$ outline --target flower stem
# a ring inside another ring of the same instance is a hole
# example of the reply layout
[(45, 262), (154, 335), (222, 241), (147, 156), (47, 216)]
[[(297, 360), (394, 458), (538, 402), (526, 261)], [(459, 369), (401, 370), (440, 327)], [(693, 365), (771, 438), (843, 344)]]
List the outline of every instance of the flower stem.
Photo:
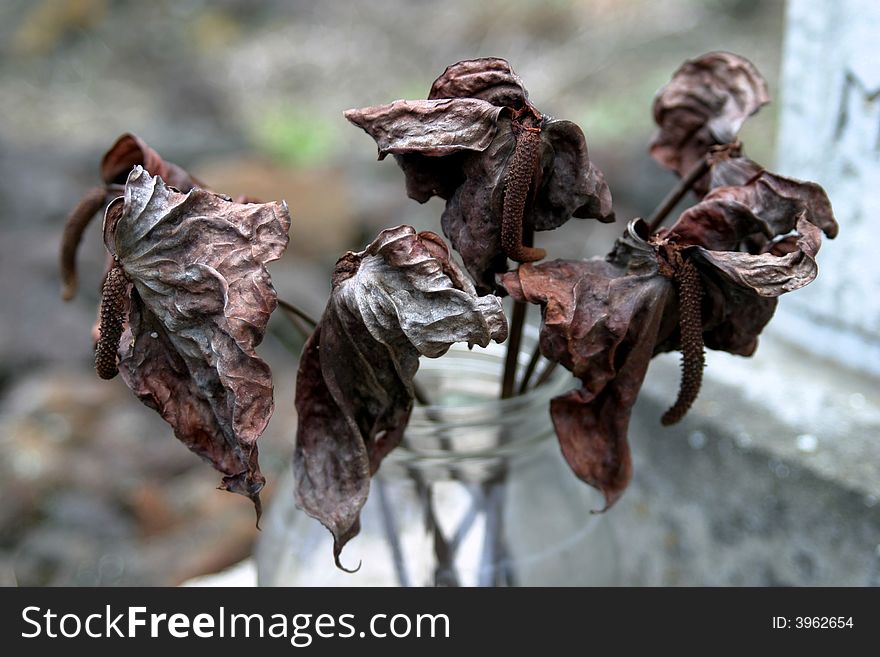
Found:
[(385, 483), (381, 477), (375, 480), (384, 529), (391, 553), (399, 585), (403, 587), (411, 586), (400, 541), (399, 535), (385, 488)]
[(554, 371), (558, 365), (558, 362), (552, 361), (547, 364), (547, 365), (536, 381), (534, 388), (536, 388), (542, 385), (547, 382)]
[(62, 280), (62, 298), (66, 301), (72, 299), (75, 294), (77, 286), (76, 259), (77, 251), (84, 232), (91, 220), (103, 207), (106, 194), (104, 187), (97, 187), (86, 192), (68, 217), (62, 237), (60, 255), (60, 265)]
[(695, 183), (707, 173), (710, 167), (708, 156), (704, 156), (683, 176), (679, 182), (666, 196), (646, 220), (651, 234), (659, 228), (663, 221)]
[(540, 344), (536, 344), (526, 368), (519, 386), (517, 395), (522, 395), (527, 391), (530, 380), (534, 373), (541, 356), (540, 348)]
[(317, 327), (318, 321), (313, 318), (309, 315), (293, 304), (282, 299), (278, 298), (277, 302), (280, 307), (286, 311), (308, 323), (311, 327), (313, 329)]
[(508, 340), (502, 382), (501, 399), (506, 399), (513, 396), (519, 350), (524, 325), (527, 306), (525, 302), (521, 301), (515, 301), (513, 307), (510, 336)]

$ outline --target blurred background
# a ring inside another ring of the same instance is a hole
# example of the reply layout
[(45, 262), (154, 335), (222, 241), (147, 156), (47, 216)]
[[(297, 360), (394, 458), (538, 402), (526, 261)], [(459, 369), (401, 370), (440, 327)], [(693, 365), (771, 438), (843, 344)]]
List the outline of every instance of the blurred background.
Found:
[[(402, 174), (391, 159), (377, 164), (374, 141), (342, 119), (343, 109), (425, 96), (433, 79), (458, 60), (488, 55), (508, 58), (542, 112), (577, 122), (586, 132), (592, 160), (607, 174), (619, 220), (647, 214), (675, 181), (648, 158), (652, 96), (683, 60), (713, 49), (730, 50), (749, 57), (768, 79), (774, 100), (778, 99), (785, 4), (752, 0), (489, 0), (335, 2), (182, 0), (133, 3), (109, 0), (19, 0), (0, 4), (0, 524), (0, 583), (28, 585), (115, 585), (172, 584), (231, 565), (249, 554), (256, 535), (249, 501), (214, 490), (220, 477), (174, 439), (168, 425), (129, 394), (122, 381), (100, 382), (93, 373), (90, 329), (95, 315), (103, 259), (98, 220), (89, 228), (80, 253), (80, 293), (71, 304), (60, 301), (57, 255), (63, 220), (84, 191), (97, 184), (100, 156), (123, 131), (138, 134), (166, 159), (178, 163), (219, 192), (288, 201), (292, 214), (291, 247), (283, 259), (269, 267), (280, 296), (319, 316), (329, 289), (328, 273), (343, 251), (362, 248), (381, 228), (405, 223), (438, 231), (443, 202), (435, 199), (422, 206), (405, 198)], [(294, 439), (293, 390), (298, 338), (281, 317), (274, 317), (261, 353), (276, 373), (276, 413), (260, 446), (268, 503), (276, 492), (272, 484), (287, 465)], [(539, 243), (558, 257), (605, 252), (624, 224), (609, 227), (573, 220), (554, 234), (539, 234)], [(750, 120), (741, 136), (754, 160), (773, 163), (778, 101)]]

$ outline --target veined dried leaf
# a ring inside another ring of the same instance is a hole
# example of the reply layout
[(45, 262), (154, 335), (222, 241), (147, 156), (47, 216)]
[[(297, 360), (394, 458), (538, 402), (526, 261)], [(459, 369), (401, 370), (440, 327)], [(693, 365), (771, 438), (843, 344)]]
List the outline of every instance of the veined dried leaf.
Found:
[(105, 154), (101, 162), (100, 171), (103, 187), (97, 187), (87, 192), (68, 217), (62, 239), (60, 253), (60, 267), (62, 282), (62, 299), (67, 300), (74, 298), (77, 288), (76, 257), (79, 245), (85, 230), (95, 215), (122, 194), (122, 187), (133, 167), (137, 165), (142, 166), (153, 175), (159, 175), (164, 180), (181, 191), (186, 192), (196, 186), (205, 187), (202, 183), (178, 166), (164, 160), (140, 138), (130, 133), (126, 133), (119, 137)]
[(104, 242), (132, 284), (131, 309), (119, 351), (119, 369), (125, 382), (144, 403), (158, 411), (173, 428), (178, 439), (224, 474), (222, 488), (248, 496), (259, 507), (259, 492), (265, 482), (258, 465), (256, 440), (265, 429), (273, 410), (272, 381), (269, 368), (255, 353), (277, 300), (265, 264), (280, 257), (288, 243), (289, 214), (285, 203), (241, 205), (199, 188), (182, 194), (137, 165), (126, 180), (123, 211), (114, 213), (116, 201), (109, 207), (104, 227)]
[(501, 276), (503, 283), (513, 298), (541, 305), (543, 318), (540, 337), (541, 352), (547, 358), (563, 365), (582, 381), (582, 387), (551, 400), (550, 411), (563, 454), (576, 476), (604, 493), (607, 508), (614, 504), (628, 484), (632, 471), (627, 433), (631, 409), (635, 402), (656, 344), (666, 340), (678, 321), (667, 314), (674, 295), (674, 287), (669, 280), (657, 274), (657, 265), (646, 243), (638, 247), (644, 252), (628, 264), (597, 259), (586, 261), (558, 260), (537, 265), (521, 265), (518, 270)]
[(429, 99), (450, 98), (476, 98), (485, 100), (500, 107), (521, 108), (529, 97), (519, 76), (515, 74), (507, 61), (500, 58), (489, 57), (462, 61), (448, 67), (433, 83), (428, 96)]
[(318, 326), (304, 348), (297, 380), (296, 403), (299, 420), (294, 465), (297, 504), (333, 532), (336, 563), (344, 544), (358, 532), (360, 511), (368, 496), (370, 479), (386, 455), (400, 443), (413, 404), (413, 382), (420, 356), (439, 357), (456, 341), (485, 346), (492, 340), (500, 342), (507, 338), (507, 326), (500, 302), (496, 297), (478, 297), (473, 286), (453, 262), (441, 237), (429, 232), (418, 233), (407, 225), (383, 231), (363, 252), (346, 254), (336, 265), (331, 296)]
[[(685, 62), (673, 75), (671, 81), (658, 92), (653, 105), (654, 118), (659, 128), (651, 143), (650, 150), (652, 157), (662, 166), (683, 176), (714, 146), (733, 142), (745, 119), (770, 101), (766, 81), (751, 62), (740, 56), (725, 52), (711, 52)], [(699, 191), (705, 191), (705, 180), (694, 186)]]
[(496, 132), (496, 121), (502, 109), (485, 101), (467, 98), (434, 100), (399, 100), (386, 105), (348, 110), (344, 113), (345, 118), (368, 133), (378, 144), (380, 161), (388, 154), (418, 154), (431, 157), (437, 157), (461, 151), (481, 151), (487, 148)]
[[(590, 162), (583, 132), (573, 123), (544, 117), (527, 101), (527, 92), (506, 61), (495, 57), (460, 62), (450, 67), (433, 84), (428, 101), (398, 101), (389, 105), (345, 112), (348, 119), (365, 129), (377, 141), (381, 157), (391, 151), (405, 173), (408, 196), (422, 203), (436, 195), (448, 201), (442, 220), (443, 231), (461, 255), (481, 294), (499, 290), (494, 275), (507, 270), (507, 258), (522, 259), (522, 244), (503, 248), (502, 231), (506, 186), (515, 182), (515, 199), (526, 199), (524, 208), (517, 208), (512, 241), (532, 231), (555, 229), (572, 217), (613, 221), (610, 192), (601, 172)], [(533, 135), (540, 131), (540, 144), (529, 152), (528, 163), (513, 157), (523, 132)], [(522, 176), (508, 176), (513, 161), (518, 160)]]
[(804, 211), (807, 220), (821, 229), (830, 240), (837, 236), (839, 227), (834, 217), (831, 204), (823, 188), (816, 183), (789, 178), (767, 171), (751, 160), (741, 157), (724, 159), (713, 165), (711, 171), (711, 195), (716, 188), (729, 188), (728, 196), (737, 195), (738, 199), (767, 224), (775, 235), (784, 234), (794, 229), (797, 217)]

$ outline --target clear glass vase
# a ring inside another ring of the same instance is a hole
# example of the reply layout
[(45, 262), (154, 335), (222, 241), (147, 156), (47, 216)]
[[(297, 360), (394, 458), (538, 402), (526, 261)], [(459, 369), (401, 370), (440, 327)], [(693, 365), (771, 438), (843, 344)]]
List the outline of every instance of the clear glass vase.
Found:
[[(558, 367), (544, 383), (521, 396), (498, 400), (506, 346), (470, 350), (457, 344), (440, 359), (422, 359), (417, 380), (432, 405), (415, 407), (402, 445), (387, 457), (372, 481), (369, 499), (361, 514), (362, 532), (343, 549), (342, 563), (350, 567), (362, 565), (354, 575), (335, 568), (330, 534), (322, 525), (295, 507), (289, 472), (265, 517), (256, 552), (259, 585), (269, 586), (505, 586), (612, 585), (614, 550), (611, 535), (603, 530), (602, 516), (589, 513), (604, 506), (600, 495), (575, 477), (561, 456), (549, 416), (549, 400), (574, 385), (570, 373)], [(523, 371), (535, 345), (535, 330), (523, 336), (519, 372)]]

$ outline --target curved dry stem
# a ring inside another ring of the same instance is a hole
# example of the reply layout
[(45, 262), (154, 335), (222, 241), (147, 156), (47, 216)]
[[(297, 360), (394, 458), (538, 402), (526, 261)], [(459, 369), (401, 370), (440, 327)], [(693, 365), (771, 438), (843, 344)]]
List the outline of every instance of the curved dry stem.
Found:
[(62, 297), (66, 302), (74, 297), (77, 289), (76, 257), (79, 245), (85, 230), (92, 219), (103, 207), (106, 194), (105, 188), (97, 187), (86, 192), (69, 215), (65, 225), (61, 243), (60, 256), (60, 266), (62, 281)]

